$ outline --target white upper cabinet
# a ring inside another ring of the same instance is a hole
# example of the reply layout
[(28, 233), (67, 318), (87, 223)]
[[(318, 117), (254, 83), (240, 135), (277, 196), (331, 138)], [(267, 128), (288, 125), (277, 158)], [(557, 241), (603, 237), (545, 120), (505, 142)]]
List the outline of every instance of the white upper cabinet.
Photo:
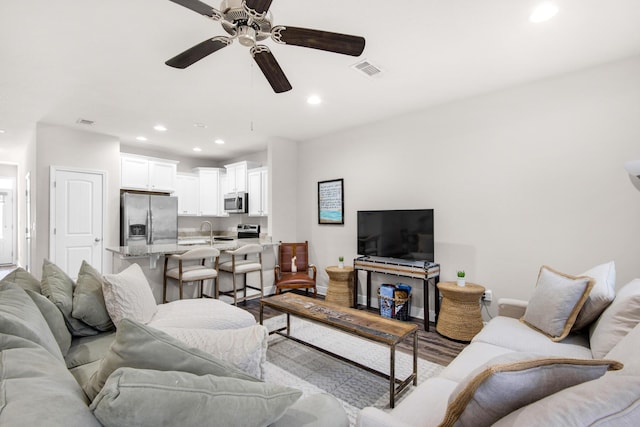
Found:
[(268, 216), (268, 170), (265, 166), (261, 168), (253, 169), (248, 171), (248, 185), (249, 207), (248, 216)]
[(177, 166), (178, 162), (170, 160), (160, 159), (143, 156), (121, 153), (121, 188), (126, 189), (163, 192), (171, 192), (175, 191), (175, 185)]
[(243, 192), (247, 191), (247, 174), (249, 169), (259, 166), (257, 163), (251, 162), (244, 161), (231, 164), (225, 165), (226, 173), (226, 180), (225, 193)]
[(222, 183), (222, 178), (225, 173), (225, 169), (219, 168), (203, 168), (192, 169), (197, 174), (199, 179), (199, 215), (204, 216), (219, 216), (224, 214), (223, 210), (222, 197), (223, 190)]
[(178, 215), (183, 216), (194, 216), (199, 214), (199, 177), (195, 174), (186, 174), (180, 173), (176, 175), (176, 190), (175, 194), (178, 198)]

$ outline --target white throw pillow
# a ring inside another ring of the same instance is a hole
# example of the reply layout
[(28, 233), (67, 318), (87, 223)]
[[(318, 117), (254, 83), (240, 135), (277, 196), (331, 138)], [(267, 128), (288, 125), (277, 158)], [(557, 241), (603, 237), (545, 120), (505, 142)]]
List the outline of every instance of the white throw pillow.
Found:
[(104, 276), (103, 290), (106, 308), (116, 328), (122, 319), (127, 318), (140, 322), (144, 324), (148, 323), (157, 311), (157, 306), (152, 292), (150, 286), (139, 265), (134, 263), (126, 269), (117, 274), (108, 274)]
[(615, 347), (617, 343), (633, 329), (640, 321), (640, 279), (635, 279), (627, 284), (619, 291), (612, 304), (605, 310), (597, 321), (591, 326), (590, 333), (590, 340), (591, 350), (594, 358), (602, 358)]
[(587, 327), (600, 316), (600, 315), (615, 298), (615, 282), (616, 278), (615, 263), (613, 261), (594, 267), (579, 275), (594, 278), (595, 283), (584, 305), (581, 310), (572, 330), (578, 330)]
[(594, 279), (587, 277), (577, 277), (558, 272), (546, 266), (541, 266), (536, 287), (533, 295), (528, 304), (524, 315), (521, 320), (528, 325), (550, 337), (554, 341), (562, 341), (570, 332), (572, 327), (594, 284)]

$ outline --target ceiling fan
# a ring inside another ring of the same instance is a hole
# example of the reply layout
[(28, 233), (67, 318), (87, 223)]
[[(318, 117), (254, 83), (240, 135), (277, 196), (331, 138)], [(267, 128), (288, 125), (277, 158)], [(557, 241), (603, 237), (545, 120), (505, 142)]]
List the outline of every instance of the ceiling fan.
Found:
[(222, 0), (220, 8), (216, 9), (198, 0), (169, 0), (215, 21), (219, 21), (224, 29), (230, 36), (216, 36), (199, 43), (165, 62), (168, 66), (184, 69), (207, 56), (229, 45), (236, 39), (241, 45), (250, 47), (250, 53), (275, 92), (280, 93), (293, 89), (291, 85), (269, 48), (265, 45), (257, 43), (269, 38), (277, 43), (311, 48), (353, 56), (359, 56), (365, 48), (365, 39), (361, 37), (304, 28), (285, 26), (272, 26), (272, 16), (269, 10), (272, 0)]

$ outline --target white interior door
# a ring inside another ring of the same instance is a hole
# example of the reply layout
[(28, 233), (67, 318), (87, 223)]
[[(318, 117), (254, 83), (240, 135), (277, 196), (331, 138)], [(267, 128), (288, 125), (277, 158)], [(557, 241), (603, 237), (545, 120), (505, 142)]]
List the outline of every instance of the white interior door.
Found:
[(15, 228), (14, 221), (14, 193), (13, 188), (0, 188), (0, 264), (14, 264), (14, 232)]
[(71, 277), (75, 279), (80, 268), (82, 261), (85, 260), (102, 273), (103, 246), (104, 194), (105, 177), (103, 172), (81, 171), (51, 167), (51, 186), (50, 260), (59, 266)]

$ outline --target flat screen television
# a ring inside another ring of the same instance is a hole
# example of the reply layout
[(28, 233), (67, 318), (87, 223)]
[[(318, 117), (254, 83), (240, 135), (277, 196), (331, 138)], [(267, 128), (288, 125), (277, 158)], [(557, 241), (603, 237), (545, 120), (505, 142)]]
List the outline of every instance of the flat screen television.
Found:
[(359, 255), (385, 257), (434, 262), (434, 214), (433, 209), (418, 209), (414, 210), (391, 210), (357, 211), (357, 246)]

